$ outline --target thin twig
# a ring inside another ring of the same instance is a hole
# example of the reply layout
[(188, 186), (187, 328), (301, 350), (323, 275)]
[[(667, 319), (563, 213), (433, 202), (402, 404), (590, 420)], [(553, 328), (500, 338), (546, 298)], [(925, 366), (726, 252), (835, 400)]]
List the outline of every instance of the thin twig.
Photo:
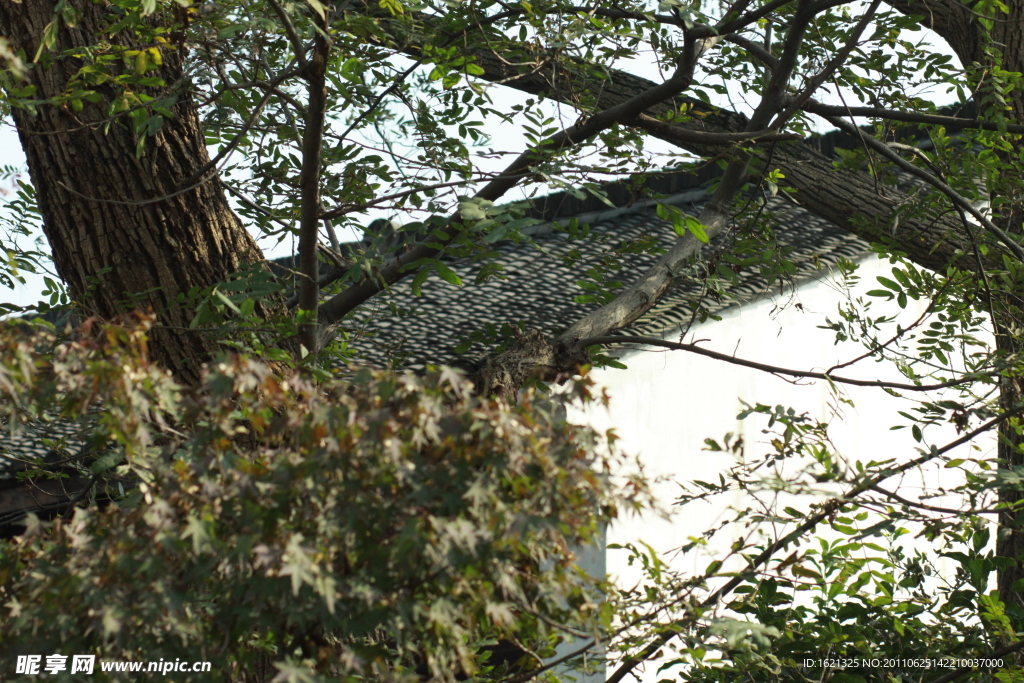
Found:
[[(692, 82), (697, 53), (702, 46), (690, 45), (685, 48), (686, 55), (672, 78), (639, 94), (620, 104), (601, 111), (585, 121), (556, 133), (522, 153), (502, 174), (490, 182), (476, 194), (474, 198), (495, 201), (529, 175), (533, 166), (566, 148), (580, 144), (617, 123), (634, 119), (651, 106), (676, 95), (688, 88)], [(436, 257), (441, 250), (420, 244), (394, 264), (381, 269), (375, 278), (365, 277), (321, 306), (320, 313), (325, 324), (332, 324), (386, 287), (411, 274), (414, 270), (403, 267), (408, 264)], [(461, 214), (455, 213), (444, 232), (451, 237), (457, 234)]]
[(857, 136), (870, 148), (903, 170), (923, 180), (946, 195), (953, 204), (976, 219), (984, 229), (992, 234), (1019, 260), (1024, 261), (1024, 249), (1005, 232), (997, 226), (970, 202), (946, 183), (931, 173), (907, 161), (881, 141), (841, 118), (818, 114), (826, 121), (852, 135)]
[(930, 391), (962, 385), (988, 377), (974, 375), (931, 385), (919, 385), (871, 380), (862, 380), (832, 375), (826, 373), (789, 369), (748, 360), (703, 348), (694, 344), (678, 343), (651, 337), (599, 336), (582, 340), (578, 343), (582, 346), (633, 343), (687, 351), (700, 355), (773, 374), (824, 380), (831, 382), (856, 386), (884, 388), (907, 391)]
[(297, 61), (302, 68), (307, 67), (307, 61), (303, 44), (297, 33), (293, 23), (290, 18), (280, 4), (275, 0), (268, 0), (268, 2), (281, 21), (293, 49)]
[(945, 126), (949, 128), (990, 130), (1000, 132), (1004, 130), (1009, 133), (1024, 134), (1024, 125), (1008, 123), (1001, 128), (1001, 124), (981, 120), (914, 112), (907, 112), (874, 107), (859, 106), (847, 107), (828, 105), (815, 101), (807, 101), (801, 106), (805, 111), (819, 115), (838, 116), (849, 114), (856, 116), (914, 123)]
[(852, 51), (857, 47), (860, 37), (874, 16), (882, 0), (872, 0), (872, 2), (854, 28), (848, 40), (833, 56), (822, 70), (811, 78), (801, 92), (797, 94), (772, 124), (773, 129), (781, 129), (825, 81), (832, 77), (836, 70), (845, 63)]

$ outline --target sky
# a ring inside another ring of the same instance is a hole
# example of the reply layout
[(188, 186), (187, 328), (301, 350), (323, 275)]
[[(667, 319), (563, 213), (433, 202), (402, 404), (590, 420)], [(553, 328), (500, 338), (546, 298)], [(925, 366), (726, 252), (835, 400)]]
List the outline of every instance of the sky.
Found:
[[(0, 303), (11, 303), (22, 306), (34, 303), (39, 299), (39, 293), (44, 289), (43, 276), (30, 273), (21, 273), (27, 282), (13, 290), (0, 285)], [(3, 120), (0, 124), (0, 166), (16, 166), (27, 169), (25, 158), (15, 130), (9, 120)], [(33, 247), (34, 237), (22, 237), (17, 240), (19, 246), (27, 248)], [(9, 192), (11, 187), (10, 183), (4, 183), (0, 188), (0, 203), (4, 200), (4, 193)], [(5, 237), (0, 232), (0, 240)]]
[[(11, 303), (21, 306), (28, 305), (38, 300), (40, 292), (44, 289), (42, 274), (22, 273), (26, 282), (12, 290), (0, 285), (0, 303)], [(9, 119), (0, 121), (0, 166), (13, 165), (25, 168), (25, 159), (15, 131)], [(518, 127), (496, 121), (489, 123), (488, 131), (502, 150), (521, 150), (526, 145), (521, 131)], [(511, 106), (522, 102), (524, 96), (508, 88), (492, 87), (490, 91), (495, 108), (508, 111)], [(293, 252), (294, 247), (293, 240), (287, 239), (278, 243), (262, 241), (261, 246), (268, 257), (282, 256)], [(564, 125), (572, 125), (577, 114), (570, 108), (551, 104), (552, 110)], [(628, 68), (632, 73), (654, 79), (659, 77), (653, 64), (646, 65), (635, 62)], [(498, 171), (508, 162), (507, 156), (491, 160), (481, 160), (480, 165), (481, 170), (493, 172)], [(949, 53), (944, 42), (922, 31), (907, 35), (912, 39), (923, 38), (941, 51)], [(739, 110), (748, 109), (739, 98), (727, 95), (720, 104)], [(834, 93), (820, 93), (819, 99), (831, 104), (843, 103)], [(939, 103), (952, 101), (952, 97), (944, 93), (930, 93), (930, 99)], [(666, 144), (655, 141), (649, 147), (655, 153), (673, 151)], [(19, 245), (30, 248), (37, 236), (19, 238)], [(355, 233), (338, 235), (341, 240), (359, 238)], [(10, 190), (8, 185), (0, 185), (0, 193)], [(856, 101), (856, 97), (849, 93), (845, 101)], [(0, 211), (3, 211), (3, 195), (0, 194)], [(379, 216), (370, 213), (368, 221)]]

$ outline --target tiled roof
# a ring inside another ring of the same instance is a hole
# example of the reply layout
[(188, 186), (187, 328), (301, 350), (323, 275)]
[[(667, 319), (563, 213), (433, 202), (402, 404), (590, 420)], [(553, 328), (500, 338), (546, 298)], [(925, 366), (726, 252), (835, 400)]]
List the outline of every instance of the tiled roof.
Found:
[[(655, 216), (653, 205), (638, 205), (579, 217), (591, 223), (591, 238), (572, 240), (566, 231), (543, 225), (533, 231), (532, 242), (507, 242), (494, 245), (505, 279), (493, 279), (478, 285), (471, 284), (483, 263), (466, 259), (446, 262), (467, 285), (453, 286), (433, 273), (422, 287), (422, 296), (413, 296), (409, 279), (399, 282), (378, 299), (372, 322), (366, 326), (367, 337), (353, 342), (369, 362), (383, 365), (395, 350), (406, 356), (406, 365), (421, 367), (425, 362), (473, 366), (493, 345), (479, 340), (462, 354), (456, 353), (456, 345), (474, 333), (480, 334), (486, 326), (522, 322), (550, 334), (559, 332), (598, 304), (577, 304), (575, 298), (588, 293), (574, 283), (587, 278), (586, 271), (618, 244), (651, 237), (666, 249), (676, 237), (670, 223)], [(798, 267), (790, 282), (797, 285), (803, 279), (824, 277), (840, 258), (855, 260), (868, 252), (868, 244), (846, 231), (778, 198), (770, 198), (765, 208), (777, 223), (775, 230), (778, 243), (794, 248), (787, 258)], [(695, 306), (704, 291), (699, 275), (704, 269), (700, 262), (650, 311), (628, 329), (627, 334), (659, 336), (676, 332), (691, 321)], [(703, 305), (712, 314), (780, 289), (778, 283), (768, 283), (755, 268), (738, 274), (738, 283), (728, 285), (726, 299), (704, 299)], [(620, 256), (622, 269), (612, 275), (626, 284), (655, 262), (658, 255), (645, 253)], [(695, 216), (707, 198), (703, 189), (679, 193), (667, 200)], [(704, 248), (701, 260), (712, 258), (721, 247), (721, 239)], [(411, 312), (404, 315), (389, 314), (384, 306), (388, 301)], [(580, 257), (569, 265), (564, 258), (574, 250)]]
[[(675, 236), (670, 223), (655, 216), (654, 204), (636, 200), (637, 194), (622, 183), (606, 186), (608, 197), (623, 208), (610, 209), (594, 198), (579, 199), (571, 192), (540, 198), (532, 214), (543, 222), (524, 230), (528, 240), (496, 242), (490, 261), (502, 266), (501, 276), (476, 285), (472, 283), (484, 262), (467, 259), (445, 260), (467, 285), (454, 287), (433, 273), (422, 286), (422, 296), (413, 296), (409, 277), (369, 303), (360, 323), (351, 328), (353, 344), (367, 363), (384, 366), (397, 353), (407, 367), (418, 368), (428, 362), (472, 367), (494, 346), (497, 335), (485, 333), (507, 323), (522, 322), (550, 334), (560, 331), (598, 304), (578, 304), (575, 298), (588, 293), (575, 282), (588, 279), (587, 270), (621, 246), (646, 238), (668, 248)], [(856, 259), (868, 252), (868, 245), (853, 235), (779, 198), (771, 198), (764, 208), (774, 219), (778, 243), (794, 248), (788, 257), (798, 268), (790, 283), (826, 275), (839, 258)], [(703, 294), (700, 262), (664, 298), (625, 333), (640, 335), (663, 335), (675, 332), (692, 319), (694, 307)], [(16, 436), (0, 433), (0, 486), (25, 467), (26, 458), (47, 456), (51, 448), (42, 441), (67, 436), (74, 443), (75, 424), (57, 423), (24, 427)], [(651, 177), (645, 186), (663, 196), (662, 200), (696, 216), (707, 198), (703, 188), (715, 174), (707, 171), (695, 175), (675, 174)], [(702, 298), (706, 312), (713, 314), (780, 289), (778, 283), (768, 283), (756, 270), (738, 271), (738, 282), (727, 287), (724, 299)], [(615, 256), (622, 269), (609, 275), (626, 284), (658, 259), (655, 253), (626, 253)], [(563, 227), (571, 216), (591, 227), (588, 239), (573, 239)], [(702, 250), (704, 262), (725, 246), (721, 239)], [(478, 337), (465, 353), (456, 353), (456, 345), (474, 333)]]
[[(67, 453), (76, 451), (84, 443), (83, 434), (83, 423), (60, 420), (46, 422), (38, 422), (20, 426), (13, 435), (4, 431), (0, 435), (0, 481), (14, 478), (16, 474), (30, 467), (34, 459), (40, 458), (49, 461), (68, 457)], [(63, 453), (57, 453), (55, 449), (58, 445)]]

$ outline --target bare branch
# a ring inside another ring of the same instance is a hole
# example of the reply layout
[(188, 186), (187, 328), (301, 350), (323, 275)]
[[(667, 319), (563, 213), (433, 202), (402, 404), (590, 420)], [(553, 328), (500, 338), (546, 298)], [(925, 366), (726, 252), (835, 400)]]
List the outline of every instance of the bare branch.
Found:
[(657, 133), (658, 137), (665, 138), (670, 137), (679, 144), (689, 144), (713, 146), (719, 145), (723, 146), (742, 142), (759, 143), (802, 140), (802, 136), (798, 134), (781, 132), (771, 129), (747, 132), (725, 133), (718, 133), (689, 130), (682, 127), (664, 122), (649, 115), (640, 115), (636, 120), (637, 125), (652, 133)]
[(847, 107), (828, 105), (814, 101), (809, 101), (802, 104), (802, 109), (808, 112), (825, 116), (849, 116), (866, 117), (903, 122), (945, 126), (949, 128), (976, 129), (995, 131), (1004, 131), (1015, 134), (1024, 134), (1024, 125), (1008, 123), (1004, 124), (967, 118), (912, 112), (908, 112), (872, 107)]
[[(907, 499), (892, 491), (885, 489), (880, 486), (876, 486), (871, 489), (909, 508), (914, 508), (936, 513), (961, 516), (967, 515), (984, 514), (1003, 514), (1007, 512), (1008, 508), (972, 509), (962, 509), (941, 507)], [(1012, 510), (1016, 512), (1022, 506), (1018, 505)], [(884, 503), (879, 501), (880, 505)]]
[(304, 45), (297, 33), (293, 23), (287, 13), (277, 0), (268, 0), (268, 2), (281, 21), (290, 42), (297, 61), (301, 68), (306, 68), (307, 62)]
[[(478, 182), (480, 178), (470, 178), (460, 180), (420, 186), (388, 195), (379, 196), (369, 201), (358, 204), (345, 204), (325, 211), (320, 215), (322, 219), (328, 220), (359, 210), (359, 211), (423, 192), (445, 188), (462, 186)], [(528, 172), (522, 172), (519, 177), (526, 178), (534, 174)], [(503, 173), (496, 176), (488, 174), (484, 177), (500, 177), (507, 174)]]
[(990, 220), (968, 200), (958, 193), (946, 183), (934, 175), (907, 161), (883, 143), (842, 118), (822, 115), (821, 117), (833, 125), (852, 135), (857, 136), (871, 149), (905, 171), (920, 178), (946, 195), (956, 207), (975, 218), (985, 230), (996, 236), (1001, 243), (1019, 260), (1024, 261), (1024, 249), (1006, 233)]
[[(583, 317), (561, 334), (556, 341), (556, 354), (562, 357), (560, 365), (569, 365), (582, 354), (579, 340), (602, 335), (626, 327), (652, 308), (668, 289), (680, 269), (703, 245), (693, 234), (688, 233), (678, 239), (671, 249), (666, 253), (638, 279), (610, 302)], [(781, 108), (787, 83), (795, 66), (804, 34), (814, 14), (811, 2), (802, 1), (793, 19), (783, 53), (758, 106), (745, 127), (748, 134), (762, 129)], [(741, 151), (729, 163), (712, 198), (703, 208), (700, 219), (708, 238), (712, 239), (723, 231), (731, 215), (732, 203), (745, 181), (751, 152)]]
[(983, 376), (973, 375), (935, 384), (920, 385), (872, 380), (863, 380), (810, 371), (795, 370), (748, 360), (703, 348), (695, 344), (678, 343), (651, 337), (599, 336), (586, 339), (579, 342), (582, 346), (617, 344), (638, 344), (687, 351), (725, 362), (774, 374), (822, 380), (855, 386), (887, 388), (897, 390), (923, 392), (958, 386), (982, 379)]
[(772, 124), (772, 129), (781, 129), (825, 81), (832, 77), (836, 70), (844, 64), (853, 50), (857, 47), (860, 37), (876, 13), (881, 0), (873, 0), (853, 30), (847, 42), (834, 54), (825, 67), (812, 77), (800, 93), (796, 95)]
[[(916, 215), (903, 222), (898, 233), (890, 230), (893, 215), (912, 199), (894, 187), (879, 191), (876, 179), (865, 173), (835, 168), (832, 160), (807, 145), (792, 142), (776, 144), (770, 162), (785, 175), (787, 185), (796, 189), (793, 198), (804, 208), (822, 218), (871, 242), (884, 241), (892, 243), (918, 265), (942, 272), (951, 264), (973, 271), (979, 266), (961, 252), (971, 239), (962, 225), (952, 217)], [(655, 86), (651, 81), (619, 70), (606, 69), (603, 80), (595, 80), (596, 70), (590, 65), (564, 60), (520, 73), (518, 65), (507, 63), (486, 49), (467, 44), (463, 52), (485, 71), (479, 78), (527, 93), (548, 97), (570, 106), (580, 107), (580, 92), (596, 96), (596, 108), (606, 109), (626, 101), (637, 93)], [(716, 156), (721, 149), (690, 136), (689, 132), (712, 133), (734, 133), (747, 130), (747, 118), (734, 112), (711, 106), (696, 99), (680, 97), (656, 104), (634, 121), (635, 125), (656, 137), (698, 155)], [(744, 47), (776, 69), (779, 60), (760, 46), (752, 46), (744, 37), (728, 34), (725, 39)], [(657, 119), (676, 113), (684, 103), (692, 117), (687, 122), (667, 124)], [(419, 57), (417, 47), (409, 45), (402, 48), (408, 55)], [(754, 150), (755, 157), (767, 161), (767, 152)], [(525, 54), (531, 54), (531, 45), (516, 46)]]
[(300, 317), (299, 338), (309, 353), (316, 354), (318, 350), (317, 314), (319, 302), (319, 263), (317, 251), (321, 205), (320, 192), (321, 156), (327, 98), (326, 73), (330, 45), (324, 33), (327, 29), (326, 22), (318, 15), (313, 18), (321, 30), (316, 33), (311, 59), (304, 73), (308, 83), (309, 101), (307, 106), (302, 144), (302, 167), (300, 181), (301, 195), (299, 239), (300, 270), (303, 274), (299, 284), (298, 312)]
[(725, 36), (725, 40), (741, 47), (754, 56), (760, 61), (770, 68), (774, 69), (778, 63), (778, 59), (772, 55), (765, 47), (756, 43), (742, 35), (734, 33), (730, 33)]

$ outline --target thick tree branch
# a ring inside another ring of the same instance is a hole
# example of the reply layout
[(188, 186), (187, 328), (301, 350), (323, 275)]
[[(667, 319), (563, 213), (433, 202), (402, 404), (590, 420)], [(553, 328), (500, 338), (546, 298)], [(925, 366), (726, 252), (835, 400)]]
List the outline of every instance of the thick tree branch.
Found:
[(641, 114), (633, 123), (649, 132), (658, 131), (660, 135), (673, 138), (678, 144), (685, 140), (689, 144), (707, 146), (725, 146), (743, 142), (755, 144), (760, 143), (803, 140), (801, 135), (794, 133), (779, 132), (769, 129), (748, 132), (718, 133), (688, 130), (659, 120), (649, 115)]
[[(691, 234), (687, 232), (636, 281), (608, 303), (580, 319), (559, 336), (555, 343), (560, 368), (570, 368), (572, 363), (585, 354), (581, 339), (599, 336), (625, 328), (654, 306), (669, 288), (678, 272), (704, 245)], [(762, 129), (784, 106), (784, 95), (797, 60), (804, 33), (815, 13), (815, 5), (802, 1), (791, 23), (785, 47), (758, 106), (745, 127), (747, 132)], [(731, 206), (746, 179), (752, 153), (742, 150), (735, 155), (726, 168), (713, 196), (702, 210), (700, 220), (708, 238), (712, 239), (723, 231), (731, 217)]]
[(846, 43), (832, 56), (827, 64), (818, 73), (811, 77), (800, 93), (795, 96), (787, 105), (785, 109), (772, 124), (772, 128), (781, 130), (790, 119), (814, 94), (846, 61), (851, 53), (857, 46), (861, 35), (875, 15), (881, 0), (872, 0), (870, 5), (856, 25)]
[[(581, 339), (605, 334), (626, 327), (655, 305), (672, 283), (677, 273), (704, 244), (688, 231), (638, 279), (610, 302), (586, 315), (571, 326), (552, 343), (536, 330), (518, 333), (516, 341), (508, 350), (488, 360), (473, 379), (479, 391), (513, 400), (526, 377), (537, 372), (546, 379), (556, 379), (564, 373), (572, 373), (578, 365), (587, 362), (586, 345), (580, 343)], [(793, 19), (783, 53), (758, 106), (746, 126), (746, 133), (757, 131), (766, 126), (782, 107), (785, 90), (795, 65), (804, 34), (815, 12), (812, 2), (802, 0)], [(724, 230), (731, 216), (730, 208), (745, 181), (751, 154), (742, 150), (735, 154), (726, 168), (713, 196), (703, 208), (700, 219), (708, 239), (714, 238)]]
[(298, 291), (299, 339), (308, 352), (315, 354), (318, 349), (318, 338), (317, 315), (319, 303), (319, 268), (318, 251), (320, 211), (321, 203), (320, 195), (321, 153), (324, 129), (327, 97), (326, 74), (330, 45), (325, 35), (326, 23), (320, 16), (314, 16), (321, 31), (317, 31), (312, 52), (304, 73), (308, 83), (309, 101), (306, 109), (305, 126), (302, 143), (302, 166), (300, 182), (301, 200), (301, 211), (299, 235), (299, 250), (301, 277)]
[(989, 219), (969, 201), (938, 177), (906, 161), (886, 145), (840, 117), (822, 116), (826, 121), (849, 134), (858, 136), (868, 147), (905, 171), (920, 178), (946, 195), (955, 207), (975, 218), (985, 230), (994, 235), (1019, 261), (1024, 261), (1024, 248)]

